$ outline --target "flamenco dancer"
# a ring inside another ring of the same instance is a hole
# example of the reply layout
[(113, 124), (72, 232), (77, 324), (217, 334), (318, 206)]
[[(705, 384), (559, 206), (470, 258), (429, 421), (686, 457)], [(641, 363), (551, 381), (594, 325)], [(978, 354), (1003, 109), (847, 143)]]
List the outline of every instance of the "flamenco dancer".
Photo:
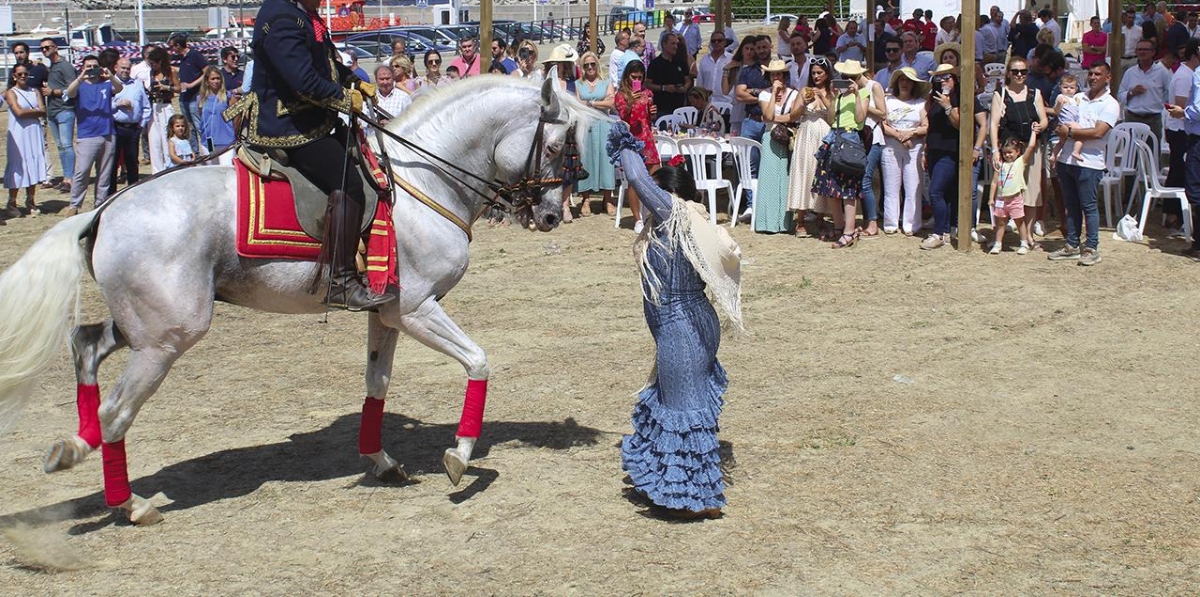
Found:
[(682, 168), (664, 166), (651, 177), (642, 158), (643, 143), (632, 136), (626, 123), (613, 123), (608, 143), (609, 158), (622, 169), (652, 217), (634, 244), (638, 268), (642, 278), (644, 315), (656, 344), (655, 367), (642, 391), (632, 417), (634, 432), (622, 440), (622, 462), (636, 491), (651, 501), (664, 516), (685, 519), (719, 518), (726, 503), (717, 436), (719, 416), (727, 386), (726, 372), (716, 358), (722, 330), (716, 312), (704, 293), (707, 286), (736, 329), (742, 329), (740, 302), (740, 248), (722, 229), (710, 224), (705, 210), (691, 200), (697, 195), (693, 180)]

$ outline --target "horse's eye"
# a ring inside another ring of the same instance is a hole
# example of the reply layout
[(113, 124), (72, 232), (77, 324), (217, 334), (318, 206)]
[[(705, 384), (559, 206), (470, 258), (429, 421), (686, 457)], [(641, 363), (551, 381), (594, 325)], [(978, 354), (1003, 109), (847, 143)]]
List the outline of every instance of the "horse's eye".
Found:
[(562, 151), (563, 147), (563, 143), (559, 142), (548, 144), (547, 151), (548, 156), (552, 158), (559, 155)]

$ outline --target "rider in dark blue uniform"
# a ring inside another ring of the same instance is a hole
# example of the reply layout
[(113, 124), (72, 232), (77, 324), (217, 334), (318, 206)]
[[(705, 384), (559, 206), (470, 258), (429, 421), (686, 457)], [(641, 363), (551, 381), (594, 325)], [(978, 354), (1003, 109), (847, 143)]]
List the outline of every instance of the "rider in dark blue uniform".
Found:
[(321, 190), (331, 194), (332, 220), (324, 241), (332, 251), (332, 271), (328, 305), (354, 311), (373, 310), (396, 297), (392, 294), (375, 294), (365, 287), (354, 266), (365, 199), (362, 181), (347, 158), (346, 134), (336, 111), (348, 112), (361, 110), (363, 94), (374, 96), (374, 88), (342, 65), (323, 20), (315, 12), (321, 0), (264, 0), (255, 22), (252, 45), (254, 64), (250, 92), (226, 112), (227, 120), (241, 114), (248, 123), (247, 143), (260, 150), (277, 150), (286, 155), (287, 163), (301, 172)]

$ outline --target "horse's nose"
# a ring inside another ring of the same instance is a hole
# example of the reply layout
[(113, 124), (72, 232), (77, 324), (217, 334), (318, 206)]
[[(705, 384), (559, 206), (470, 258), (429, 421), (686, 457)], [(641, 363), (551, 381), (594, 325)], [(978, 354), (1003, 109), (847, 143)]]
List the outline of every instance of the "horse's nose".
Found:
[(544, 217), (545, 230), (550, 230), (556, 228), (560, 222), (561, 218), (555, 214), (549, 214)]

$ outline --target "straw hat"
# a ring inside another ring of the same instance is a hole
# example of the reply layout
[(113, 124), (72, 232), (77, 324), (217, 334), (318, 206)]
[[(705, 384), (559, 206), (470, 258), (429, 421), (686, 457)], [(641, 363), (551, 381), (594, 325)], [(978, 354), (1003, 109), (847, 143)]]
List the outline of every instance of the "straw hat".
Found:
[(848, 77), (856, 77), (864, 74), (866, 70), (861, 63), (855, 60), (848, 60), (839, 62), (834, 65), (834, 69), (838, 72)]
[(950, 50), (954, 51), (959, 57), (961, 62), (962, 51), (960, 43), (954, 42), (944, 42), (936, 47), (933, 53), (933, 57), (935, 60), (939, 60), (945, 51)]
[(932, 76), (936, 76), (950, 74), (957, 74), (958, 70), (957, 67), (942, 63), (938, 65), (930, 74), (932, 78)]
[(789, 70), (787, 63), (779, 59), (772, 59), (768, 65), (762, 67), (762, 71), (765, 73), (786, 72)]
[(574, 63), (578, 58), (578, 51), (569, 44), (561, 44), (553, 48), (548, 58), (543, 63), (558, 62), (570, 62)]
[(887, 86), (889, 90), (895, 87), (898, 81), (902, 76), (914, 82), (914, 88), (912, 93), (914, 97), (923, 97), (928, 91), (928, 82), (921, 79), (915, 69), (908, 67), (903, 67), (893, 71), (890, 76), (889, 81)]

